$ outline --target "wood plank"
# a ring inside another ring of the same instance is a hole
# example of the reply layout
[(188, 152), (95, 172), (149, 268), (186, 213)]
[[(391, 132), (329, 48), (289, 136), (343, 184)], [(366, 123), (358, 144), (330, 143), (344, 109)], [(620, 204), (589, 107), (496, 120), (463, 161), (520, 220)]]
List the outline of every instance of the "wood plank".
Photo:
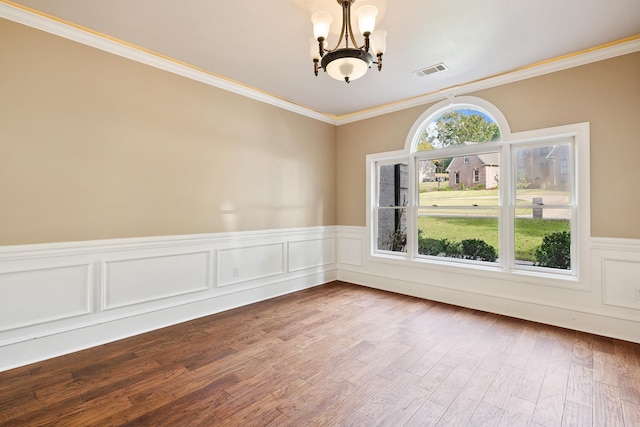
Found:
[(446, 412), (447, 408), (434, 402), (427, 400), (414, 414), (405, 425), (405, 427), (427, 427), (436, 426), (442, 415)]
[(615, 355), (611, 353), (607, 353), (599, 351), (594, 351), (594, 381), (614, 386), (618, 386), (618, 373), (617, 360)]
[(465, 385), (453, 402), (449, 405), (447, 410), (437, 424), (440, 426), (460, 426), (468, 424), (481, 402), (483, 396), (485, 396), (496, 376), (494, 373), (478, 369)]
[(551, 357), (537, 401), (532, 422), (547, 426), (557, 426), (561, 425), (563, 411), (564, 405), (571, 358), (571, 353), (561, 341), (559, 346), (557, 340), (552, 351)]
[(407, 423), (424, 403), (427, 399), (430, 393), (423, 389), (414, 385), (405, 391), (405, 393), (388, 412), (375, 420), (377, 426), (384, 426), (393, 427)]
[(423, 388), (428, 391), (431, 392), (435, 391), (449, 375), (455, 368), (451, 366), (443, 363), (438, 363), (432, 367), (421, 379), (416, 382), (416, 386)]
[(567, 386), (567, 391), (566, 398), (567, 400), (592, 409), (593, 403), (593, 399), (594, 389), (593, 370), (584, 366), (572, 362), (570, 368)]
[(511, 396), (506, 406), (500, 425), (505, 427), (510, 426), (527, 426), (531, 424), (531, 420), (536, 406), (531, 402), (515, 396)]
[(472, 371), (461, 368), (455, 368), (442, 382), (430, 396), (429, 400), (442, 406), (448, 408), (450, 404), (454, 401), (458, 394), (471, 378), (475, 374)]
[(618, 387), (621, 399), (635, 404), (640, 404), (640, 378), (634, 376), (624, 375), (620, 375), (618, 381), (619, 387)]
[(596, 383), (595, 388), (593, 408), (594, 422), (594, 426), (624, 426), (624, 418), (622, 404), (619, 393), (617, 388), (606, 384)]
[(640, 426), (640, 405), (625, 401), (622, 401), (624, 422), (626, 426)]
[(518, 381), (524, 372), (521, 369), (515, 368), (509, 365), (503, 365), (496, 374), (494, 374), (492, 383), (482, 398), (482, 401), (488, 404), (501, 409), (506, 409), (511, 397), (513, 391)]
[(480, 402), (468, 423), (467, 426), (472, 427), (483, 427), (498, 426), (504, 417), (505, 409), (498, 408), (485, 402)]
[(589, 406), (585, 406), (575, 402), (568, 400), (566, 400), (565, 405), (562, 422), (562, 427), (580, 427), (593, 425), (593, 409)]
[[(379, 420), (394, 410), (396, 407), (414, 386), (419, 377), (406, 371), (405, 373), (388, 382), (385, 386), (376, 391), (358, 410), (373, 420)], [(422, 396), (426, 398), (426, 391)]]

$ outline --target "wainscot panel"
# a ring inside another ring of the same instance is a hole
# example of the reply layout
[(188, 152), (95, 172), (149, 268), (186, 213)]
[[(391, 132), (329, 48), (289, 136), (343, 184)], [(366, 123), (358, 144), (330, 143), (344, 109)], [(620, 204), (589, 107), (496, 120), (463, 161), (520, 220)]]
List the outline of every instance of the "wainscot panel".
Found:
[(210, 277), (211, 255), (209, 250), (199, 252), (156, 255), (130, 259), (111, 260), (103, 262), (103, 301), (102, 308), (106, 310), (202, 291), (208, 290), (210, 286)]
[(89, 314), (91, 310), (91, 264), (80, 264), (78, 265), (64, 265), (53, 267), (33, 267), (28, 270), (5, 271), (0, 273), (0, 331), (6, 331), (74, 317)]
[(610, 305), (640, 309), (640, 260), (618, 259), (614, 259), (602, 258), (603, 284), (603, 302)]
[(297, 241), (290, 241), (288, 251), (288, 272), (294, 272), (335, 263), (334, 238), (317, 238)]
[(362, 230), (354, 227), (352, 231), (349, 227), (342, 227), (341, 232), (338, 237), (338, 264), (342, 264), (359, 267), (362, 266), (364, 251), (364, 237), (362, 234)]
[[(625, 239), (610, 239), (596, 238), (594, 242), (594, 255), (593, 259), (595, 279), (600, 281), (602, 290), (602, 303), (609, 305), (640, 310), (640, 241)], [(636, 312), (639, 317), (640, 319), (640, 312)]]
[(284, 264), (285, 254), (284, 255), (285, 247), (284, 242), (223, 249), (218, 250), (218, 259), (217, 266), (219, 274), (218, 282), (218, 286), (226, 286), (270, 277), (283, 274), (285, 270)]

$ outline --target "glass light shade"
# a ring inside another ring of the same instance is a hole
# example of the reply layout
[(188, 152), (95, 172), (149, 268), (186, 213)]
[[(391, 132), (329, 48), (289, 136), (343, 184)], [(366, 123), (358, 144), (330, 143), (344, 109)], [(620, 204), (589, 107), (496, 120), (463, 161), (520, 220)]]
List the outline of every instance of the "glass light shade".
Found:
[(319, 51), (319, 46), (318, 41), (312, 38), (311, 38), (309, 44), (310, 42), (310, 48), (309, 52), (311, 60), (316, 59), (320, 60), (321, 57)]
[(360, 32), (364, 35), (365, 32), (373, 32), (375, 25), (376, 18), (378, 13), (378, 9), (374, 6), (370, 5), (366, 5), (359, 8), (356, 13), (358, 19), (358, 23)]
[(363, 76), (367, 72), (368, 68), (367, 63), (360, 59), (347, 57), (334, 60), (327, 65), (326, 70), (329, 76), (337, 80), (344, 81), (347, 76), (351, 82)]
[(377, 30), (372, 33), (370, 37), (370, 41), (372, 50), (375, 55), (382, 54), (386, 51), (386, 38), (387, 32), (384, 30)]
[(313, 28), (314, 36), (316, 40), (321, 37), (325, 38), (328, 36), (330, 28), (332, 21), (332, 16), (328, 12), (322, 11), (318, 11), (312, 15), (311, 19), (313, 23)]

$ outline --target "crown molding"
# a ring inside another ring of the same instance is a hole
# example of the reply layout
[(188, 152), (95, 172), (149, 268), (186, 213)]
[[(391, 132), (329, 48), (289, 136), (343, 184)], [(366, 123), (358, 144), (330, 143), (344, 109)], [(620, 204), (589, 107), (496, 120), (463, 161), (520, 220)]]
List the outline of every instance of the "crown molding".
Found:
[(118, 40), (59, 20), (8, 2), (4, 0), (0, 0), (0, 17), (25, 25), (132, 60), (215, 87), (326, 123), (338, 126), (442, 100), (454, 96), (466, 94), (599, 61), (635, 52), (640, 51), (640, 35), (538, 63), (498, 75), (432, 92), (419, 96), (340, 116), (332, 115), (320, 112), (212, 73)]

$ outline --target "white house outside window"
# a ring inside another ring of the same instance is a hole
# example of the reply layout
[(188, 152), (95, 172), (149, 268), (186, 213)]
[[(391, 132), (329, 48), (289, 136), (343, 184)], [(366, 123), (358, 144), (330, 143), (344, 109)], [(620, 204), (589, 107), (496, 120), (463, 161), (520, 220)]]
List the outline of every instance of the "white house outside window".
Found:
[[(404, 153), (396, 152), (369, 156), (372, 190), (370, 222), (372, 233), (372, 256), (393, 257), (410, 261), (487, 269), (499, 272), (522, 272), (532, 274), (549, 274), (571, 277), (578, 276), (580, 255), (577, 242), (588, 233), (588, 211), (578, 219), (578, 205), (584, 202), (588, 208), (588, 192), (577, 193), (577, 169), (583, 167), (583, 176), (588, 176), (588, 125), (584, 124), (512, 134), (505, 119), (495, 107), (477, 98), (464, 97), (464, 102), (438, 104), (427, 111), (410, 131)], [(583, 156), (578, 156), (578, 143)]]

